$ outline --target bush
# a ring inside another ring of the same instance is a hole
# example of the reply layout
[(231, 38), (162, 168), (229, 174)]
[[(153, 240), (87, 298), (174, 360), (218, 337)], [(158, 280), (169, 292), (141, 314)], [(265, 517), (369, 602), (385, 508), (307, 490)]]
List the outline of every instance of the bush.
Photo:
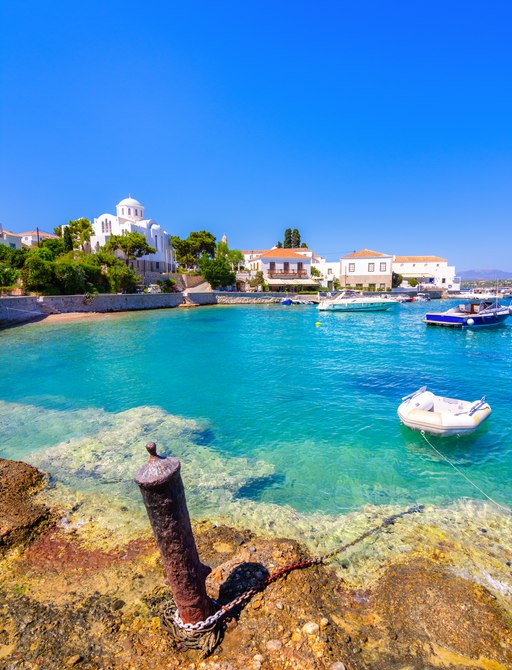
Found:
[(165, 280), (158, 280), (157, 283), (160, 287), (162, 293), (172, 293), (177, 292), (177, 286), (176, 281), (170, 278), (166, 278)]
[(55, 282), (55, 278), (54, 263), (43, 259), (39, 255), (31, 254), (26, 261), (22, 271), (22, 280), (25, 289), (29, 291), (51, 291)]
[(140, 278), (127, 266), (123, 264), (113, 265), (108, 268), (107, 275), (108, 280), (111, 292), (117, 293), (123, 291), (130, 293), (135, 293), (137, 284), (140, 282)]
[(67, 261), (57, 261), (54, 265), (56, 283), (59, 288), (61, 293), (69, 295), (83, 293), (86, 291), (86, 285), (85, 272), (83, 268), (80, 264)]
[(0, 287), (9, 287), (15, 284), (19, 276), (19, 271), (14, 268), (8, 266), (4, 264), (0, 263)]

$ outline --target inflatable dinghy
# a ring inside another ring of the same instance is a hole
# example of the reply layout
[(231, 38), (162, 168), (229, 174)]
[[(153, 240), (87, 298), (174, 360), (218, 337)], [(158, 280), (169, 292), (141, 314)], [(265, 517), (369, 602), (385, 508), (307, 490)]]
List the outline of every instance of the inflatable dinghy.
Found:
[(491, 409), (484, 396), (479, 400), (471, 402), (462, 400), (437, 396), (431, 392), (427, 391), (427, 387), (422, 387), (416, 392), (404, 397), (398, 409), (398, 415), (403, 424), (412, 429), (436, 435), (456, 435), (470, 432), (477, 428), (491, 413)]

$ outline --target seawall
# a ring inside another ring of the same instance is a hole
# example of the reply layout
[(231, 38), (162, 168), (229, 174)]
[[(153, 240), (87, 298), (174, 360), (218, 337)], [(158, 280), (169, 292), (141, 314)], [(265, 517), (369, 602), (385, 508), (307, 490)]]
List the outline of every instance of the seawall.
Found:
[(78, 313), (101, 313), (170, 308), (174, 308), (183, 305), (194, 305), (198, 306), (220, 304), (258, 304), (279, 303), (284, 294), (272, 293), (230, 293), (213, 291), (201, 293), (188, 292), (149, 294), (98, 294), (92, 297), (81, 295), (49, 296), (0, 296), (0, 327), (42, 319), (46, 316), (53, 314)]

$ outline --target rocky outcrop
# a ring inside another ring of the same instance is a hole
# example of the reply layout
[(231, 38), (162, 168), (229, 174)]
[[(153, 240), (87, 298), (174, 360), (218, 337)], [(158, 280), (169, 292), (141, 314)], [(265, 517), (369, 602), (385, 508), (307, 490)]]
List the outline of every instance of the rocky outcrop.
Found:
[[(196, 652), (178, 651), (160, 620), (169, 599), (159, 555), (150, 532), (117, 548), (90, 544), (74, 525), (62, 522), (65, 510), (53, 516), (57, 523), (48, 523), (49, 511), (37, 503), (37, 492), (46, 480), (38, 471), (22, 463), (0, 461), (1, 511), (3, 544), (19, 551), (7, 552), (0, 561), (0, 666), (1, 670), (75, 668), (82, 670), (168, 669), (209, 670), (419, 670), (479, 668), (483, 670), (506, 670), (512, 668), (512, 646), (510, 620), (487, 589), (453, 572), (446, 552), (439, 561), (433, 556), (406, 555), (383, 567), (380, 578), (357, 590), (324, 565), (295, 571), (269, 585), (229, 618), (222, 642), (211, 657), (203, 661)], [(308, 552), (296, 540), (260, 538), (251, 533), (204, 521), (193, 524), (200, 558), (212, 568), (207, 584), (209, 594), (224, 605), (280, 567), (305, 559)]]
[(36, 502), (34, 494), (44, 486), (47, 480), (46, 476), (33, 467), (25, 463), (0, 459), (0, 556), (4, 555), (11, 548), (24, 546), (40, 532), (50, 518), (50, 512), (48, 508)]

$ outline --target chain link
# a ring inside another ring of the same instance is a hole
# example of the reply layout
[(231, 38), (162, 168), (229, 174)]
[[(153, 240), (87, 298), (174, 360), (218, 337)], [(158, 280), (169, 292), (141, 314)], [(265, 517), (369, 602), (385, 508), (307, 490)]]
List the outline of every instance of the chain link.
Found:
[(221, 605), (219, 610), (204, 620), (193, 624), (183, 622), (176, 609), (173, 615), (174, 622), (177, 627), (190, 632), (204, 631), (212, 627), (232, 610), (251, 598), (280, 577), (294, 570), (322, 564), (374, 534), (391, 525), (401, 518), (410, 514), (423, 512), (424, 505), (410, 507), (403, 512), (387, 517), (380, 525), (370, 529), (350, 542), (324, 555), (285, 566), (271, 574), (258, 585), (249, 589), (226, 605)]

